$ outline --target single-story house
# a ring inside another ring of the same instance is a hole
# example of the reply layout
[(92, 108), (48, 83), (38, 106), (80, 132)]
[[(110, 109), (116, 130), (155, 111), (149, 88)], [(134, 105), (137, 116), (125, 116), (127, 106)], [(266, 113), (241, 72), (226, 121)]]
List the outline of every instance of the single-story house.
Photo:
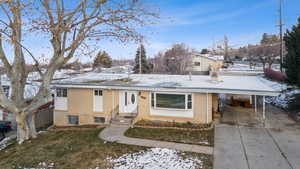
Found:
[(202, 73), (208, 72), (214, 69), (218, 69), (222, 68), (224, 60), (224, 56), (218, 55), (207, 54), (203, 54), (195, 53), (194, 55), (193, 53), (192, 60), (193, 63), (192, 68), (193, 72), (204, 72)]
[(54, 116), (54, 125), (58, 126), (79, 125), (89, 125), (102, 123), (109, 124), (114, 119), (119, 116), (132, 116), (137, 121), (142, 119), (159, 121), (188, 122), (205, 124), (213, 122), (213, 114), (218, 108), (218, 94), (233, 94), (254, 96), (276, 96), (280, 93), (266, 84), (259, 77), (253, 76), (221, 76), (218, 80), (213, 79), (209, 76), (199, 75), (168, 75), (146, 74), (110, 74), (90, 72), (86, 74), (63, 80), (54, 81), (52, 85), (56, 88)]

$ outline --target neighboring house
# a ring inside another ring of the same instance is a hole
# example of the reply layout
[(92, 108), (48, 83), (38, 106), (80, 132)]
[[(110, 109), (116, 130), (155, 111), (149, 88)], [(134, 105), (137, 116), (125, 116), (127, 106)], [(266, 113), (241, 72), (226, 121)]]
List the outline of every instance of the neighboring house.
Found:
[[(37, 112), (36, 119), (36, 127), (38, 128), (42, 128), (46, 126), (52, 125), (53, 121), (53, 101), (52, 101), (40, 107)], [(6, 110), (0, 106), (0, 120), (9, 121), (13, 124), (12, 125), (13, 129), (16, 129), (17, 125), (16, 120), (16, 116), (15, 114), (11, 112)], [(25, 89), (24, 95), (26, 100), (27, 99), (29, 103), (31, 99), (34, 95), (35, 95), (38, 90), (38, 84), (36, 83), (28, 83), (30, 84), (26, 84)], [(1, 82), (3, 90), (6, 96), (9, 98), (11, 97), (11, 89), (10, 82), (6, 77), (2, 76), (1, 77)]]
[(198, 54), (194, 54), (192, 59), (193, 63), (193, 64), (192, 68), (193, 72), (206, 73), (214, 69), (219, 69), (223, 66), (224, 58), (224, 57), (220, 55), (202, 54), (196, 53)]
[(132, 72), (133, 67), (130, 65), (126, 65), (122, 66), (114, 66), (110, 68), (101, 68), (102, 72), (100, 73), (112, 73), (116, 74), (125, 73), (132, 73), (133, 71)]
[[(132, 117), (135, 121), (143, 119), (162, 121), (188, 122), (205, 124), (213, 122), (213, 113), (218, 110), (218, 94), (229, 94), (269, 96), (277, 96), (279, 92), (260, 81), (260, 77), (248, 76), (223, 76), (216, 80), (212, 80), (209, 76), (189, 75), (175, 75), (133, 74), (129, 76), (128, 74), (115, 74), (91, 73), (63, 80), (53, 82), (53, 85), (56, 89), (54, 117), (54, 125), (59, 126), (77, 125), (108, 124), (121, 116), (126, 117)], [(244, 85), (240, 85), (242, 81)]]
[[(0, 120), (9, 121), (11, 121), (12, 118), (13, 120), (15, 116), (12, 114), (11, 114), (0, 106)], [(11, 93), (10, 83), (7, 81), (3, 81), (1, 82), (3, 91), (7, 97), (10, 97)]]

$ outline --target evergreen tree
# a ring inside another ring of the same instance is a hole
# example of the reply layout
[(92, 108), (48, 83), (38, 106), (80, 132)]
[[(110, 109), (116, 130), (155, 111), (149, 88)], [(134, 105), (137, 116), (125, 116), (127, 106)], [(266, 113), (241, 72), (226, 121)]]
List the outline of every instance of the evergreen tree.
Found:
[(288, 30), (284, 37), (285, 44), (286, 46), (287, 54), (285, 58), (284, 66), (286, 69), (286, 74), (288, 78), (288, 81), (293, 84), (298, 84), (300, 87), (300, 16), (298, 19), (298, 24), (293, 26), (291, 31)]
[(202, 49), (201, 51), (201, 54), (209, 54), (209, 50), (205, 48), (206, 49)]
[(144, 46), (145, 45), (141, 45), (137, 50), (135, 60), (135, 64), (133, 69), (134, 73), (139, 73), (140, 67), (140, 53), (141, 55), (141, 59), (142, 69), (142, 73), (150, 73), (151, 71), (150, 65), (147, 63), (146, 52)]
[(94, 60), (93, 67), (95, 68), (101, 66), (101, 67), (110, 68), (112, 65), (112, 60), (108, 53), (104, 51), (102, 53), (101, 51), (99, 52), (98, 53), (95, 59)]

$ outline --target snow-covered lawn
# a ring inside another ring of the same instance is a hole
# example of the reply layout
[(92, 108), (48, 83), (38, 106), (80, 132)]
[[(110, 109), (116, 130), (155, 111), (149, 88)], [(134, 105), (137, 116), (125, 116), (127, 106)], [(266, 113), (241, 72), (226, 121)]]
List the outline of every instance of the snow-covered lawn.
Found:
[(269, 81), (266, 80), (266, 83), (273, 88), (279, 91), (281, 91), (279, 95), (276, 97), (268, 97), (266, 98), (266, 102), (274, 105), (277, 107), (284, 109), (295, 115), (296, 118), (300, 120), (300, 112), (299, 108), (300, 102), (299, 100), (300, 96), (300, 88), (299, 88), (295, 86), (288, 85), (284, 83), (281, 83)]
[(147, 149), (143, 147), (131, 145), (127, 145), (115, 143), (108, 143), (98, 138), (99, 133), (104, 129), (92, 128), (77, 128), (79, 129), (59, 130), (55, 131), (41, 132), (37, 138), (19, 145), (12, 145), (0, 152), (0, 168), (6, 169), (10, 168), (23, 169), (63, 169), (67, 168), (92, 169), (164, 169), (168, 168), (173, 169), (190, 169), (199, 168), (212, 169), (212, 156), (203, 154), (191, 153), (185, 153), (173, 150), (165, 149)]
[(0, 140), (0, 151), (4, 150), (4, 149), (13, 143), (13, 137), (8, 137), (4, 138), (1, 142)]
[(270, 86), (275, 89), (282, 92), (276, 97), (267, 97), (266, 102), (269, 103), (276, 105), (276, 106), (284, 109), (288, 108), (289, 103), (294, 100), (295, 95), (300, 94), (300, 89), (294, 86), (288, 85), (288, 84), (271, 81), (267, 80), (262, 78), (261, 80), (269, 86)]
[(188, 155), (182, 152), (177, 152), (179, 151), (169, 149), (161, 148), (152, 148), (147, 150), (134, 153), (128, 153), (123, 155), (118, 158), (109, 158), (107, 159), (108, 163), (113, 167), (110, 168), (115, 169), (200, 169), (205, 167), (204, 162), (198, 157)]
[[(117, 158), (112, 158), (110, 157), (106, 159), (109, 167), (109, 169), (200, 169), (209, 167), (206, 166), (204, 160), (198, 157), (192, 156), (185, 153), (169, 149), (161, 148), (153, 148), (141, 151), (133, 153), (127, 153)], [(59, 166), (55, 163), (43, 162), (39, 162), (37, 167), (30, 168), (18, 167), (21, 169), (51, 169)], [(101, 167), (97, 167), (93, 169), (101, 169)], [(93, 168), (88, 168), (91, 169)]]
[(300, 95), (300, 89), (288, 89), (290, 90), (285, 90), (281, 92), (279, 96), (275, 97), (271, 97), (267, 98), (267, 102), (275, 105), (278, 107), (286, 109), (290, 103), (294, 100), (296, 95)]
[(33, 168), (32, 167), (28, 168), (19, 167), (19, 169), (51, 169), (55, 167), (55, 163), (40, 162), (39, 162), (37, 167)]

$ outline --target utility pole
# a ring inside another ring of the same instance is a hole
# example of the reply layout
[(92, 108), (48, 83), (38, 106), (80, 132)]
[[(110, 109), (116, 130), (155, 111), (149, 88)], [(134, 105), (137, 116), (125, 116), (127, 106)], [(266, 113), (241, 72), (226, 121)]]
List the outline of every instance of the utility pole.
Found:
[(226, 35), (224, 37), (224, 58), (225, 62), (229, 62), (230, 61), (229, 56), (228, 50), (229, 51), (228, 39)]
[(140, 44), (140, 48), (139, 61), (139, 74), (142, 74), (142, 44)]
[(283, 0), (279, 0), (279, 23), (278, 27), (279, 25), (279, 29), (280, 45), (280, 71), (283, 72), (283, 24), (284, 26), (283, 22), (282, 11)]
[(211, 53), (214, 55), (215, 55), (215, 51), (216, 45), (214, 35), (212, 38), (212, 49)]

